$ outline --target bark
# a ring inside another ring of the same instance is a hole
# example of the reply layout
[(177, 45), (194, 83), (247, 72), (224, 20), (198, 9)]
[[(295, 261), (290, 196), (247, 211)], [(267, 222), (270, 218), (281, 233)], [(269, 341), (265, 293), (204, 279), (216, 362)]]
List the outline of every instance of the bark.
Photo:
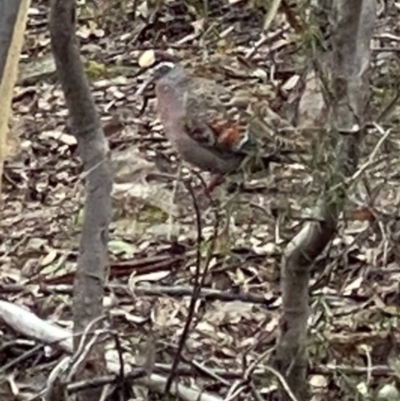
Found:
[(6, 0), (0, 0), (0, 97), (1, 101), (0, 110), (0, 193), (1, 189), (3, 166), (4, 160), (7, 156), (7, 136), (13, 90), (17, 77), (19, 57), (22, 45), (25, 28), (28, 9), (30, 4), (30, 0), (16, 0), (12, 1)]
[[(79, 334), (94, 320), (103, 314), (103, 292), (106, 266), (108, 262), (107, 252), (108, 230), (111, 212), (111, 200), (112, 178), (108, 144), (103, 132), (80, 57), (78, 42), (75, 33), (75, 0), (51, 0), (50, 23), (51, 44), (56, 64), (57, 74), (63, 90), (69, 113), (70, 124), (72, 131), (77, 138), (79, 154), (83, 163), (86, 194), (84, 209), (84, 219), (77, 268), (74, 285), (73, 304), (74, 333)], [(91, 356), (92, 367), (91, 372), (94, 376), (104, 370), (104, 358), (102, 349), (96, 347)], [(99, 395), (97, 390), (85, 393), (85, 399), (99, 399)], [(78, 346), (81, 336), (77, 335), (74, 339), (74, 349)], [(87, 339), (91, 338), (90, 334)]]
[[(275, 357), (276, 366), (285, 377), (289, 386), (299, 401), (308, 399), (306, 342), (307, 338), (307, 321), (309, 314), (309, 301), (308, 290), (310, 267), (334, 236), (338, 217), (344, 206), (346, 191), (346, 179), (355, 173), (358, 162), (358, 151), (361, 139), (364, 134), (363, 124), (366, 114), (366, 101), (368, 93), (368, 80), (367, 73), (370, 55), (369, 46), (375, 21), (375, 0), (338, 0), (335, 4), (335, 22), (333, 41), (333, 62), (331, 68), (333, 104), (331, 128), (336, 138), (336, 161), (332, 171), (328, 175), (314, 214), (317, 221), (308, 222), (288, 245), (285, 251), (281, 270), (282, 312), (280, 324), (280, 336)], [(282, 400), (290, 399), (289, 395), (282, 389)]]

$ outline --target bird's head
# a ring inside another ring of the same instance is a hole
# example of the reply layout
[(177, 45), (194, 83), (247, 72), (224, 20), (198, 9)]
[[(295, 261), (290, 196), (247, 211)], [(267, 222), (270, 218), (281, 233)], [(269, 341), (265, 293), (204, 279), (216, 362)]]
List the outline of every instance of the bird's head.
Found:
[(155, 82), (171, 73), (172, 72), (176, 69), (176, 64), (173, 64), (175, 63), (168, 61), (167, 61), (159, 63), (157, 66), (155, 66), (153, 71), (151, 75), (152, 75), (151, 79), (154, 83)]
[(145, 92), (148, 87), (156, 83), (160, 80), (168, 76), (169, 78), (174, 79), (179, 78), (179, 69), (176, 64), (170, 61), (164, 61), (159, 63), (153, 67), (149, 78), (140, 86), (136, 93), (137, 97), (141, 95)]

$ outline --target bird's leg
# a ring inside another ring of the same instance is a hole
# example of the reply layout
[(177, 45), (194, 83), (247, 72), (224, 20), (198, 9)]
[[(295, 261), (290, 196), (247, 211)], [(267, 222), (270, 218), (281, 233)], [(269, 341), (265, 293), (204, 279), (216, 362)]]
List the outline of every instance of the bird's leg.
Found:
[(219, 251), (226, 256), (230, 254), (231, 250), (231, 246), (230, 229), (231, 224), (234, 224), (233, 211), (234, 213), (234, 203), (235, 195), (227, 200), (224, 206), (225, 212), (225, 220), (221, 231), (219, 235), (218, 242)]
[[(182, 162), (180, 162), (178, 166), (178, 170), (176, 175), (175, 178), (171, 196), (171, 211), (174, 210), (176, 196), (181, 178), (182, 174)], [(168, 231), (167, 240), (170, 241), (173, 239), (174, 235), (173, 236), (174, 230), (174, 221), (173, 214), (169, 212), (168, 219)]]
[(214, 189), (223, 182), (224, 178), (223, 175), (219, 174), (216, 174), (212, 176), (210, 181), (204, 190), (205, 195), (209, 196)]

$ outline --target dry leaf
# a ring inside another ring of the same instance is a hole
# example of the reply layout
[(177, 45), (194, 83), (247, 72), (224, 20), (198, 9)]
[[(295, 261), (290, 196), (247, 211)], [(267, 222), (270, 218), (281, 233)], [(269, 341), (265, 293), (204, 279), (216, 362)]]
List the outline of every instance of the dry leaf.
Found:
[(140, 67), (148, 67), (154, 64), (154, 63), (156, 59), (155, 51), (153, 50), (147, 50), (141, 54), (138, 60), (138, 63)]

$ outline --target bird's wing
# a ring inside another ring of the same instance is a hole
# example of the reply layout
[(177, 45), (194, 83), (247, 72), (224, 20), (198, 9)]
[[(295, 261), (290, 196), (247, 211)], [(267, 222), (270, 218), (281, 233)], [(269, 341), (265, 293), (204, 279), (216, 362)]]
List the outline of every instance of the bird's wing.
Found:
[(201, 79), (193, 79), (185, 92), (186, 126), (187, 134), (191, 136), (200, 145), (209, 149), (215, 152), (226, 153), (242, 154), (256, 149), (258, 145), (257, 141), (251, 136), (247, 126), (247, 121), (242, 115), (228, 107), (226, 103), (232, 95), (226, 89), (207, 80)]

